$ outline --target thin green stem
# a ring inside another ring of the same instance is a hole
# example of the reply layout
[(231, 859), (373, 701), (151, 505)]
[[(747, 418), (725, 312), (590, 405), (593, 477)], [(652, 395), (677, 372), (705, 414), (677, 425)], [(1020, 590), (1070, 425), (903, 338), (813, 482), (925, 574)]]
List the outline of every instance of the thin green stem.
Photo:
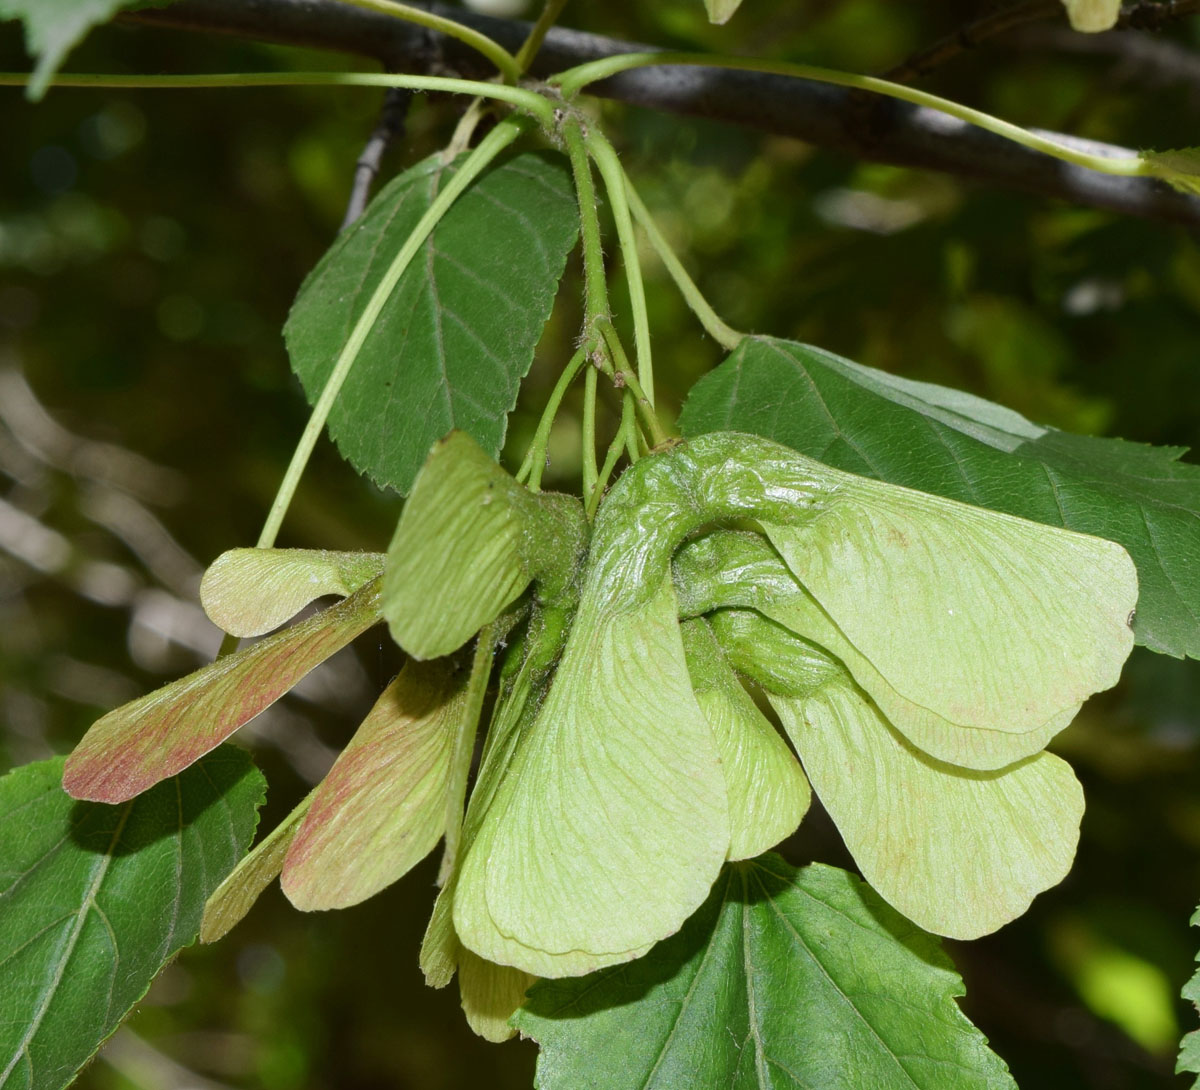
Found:
[(566, 392), (587, 359), (587, 349), (581, 346), (572, 357), (559, 377), (551, 393), (521, 467), (517, 474), (517, 481), (523, 481), (528, 477), (528, 489), (535, 493), (541, 491), (541, 478), (544, 471), (549, 438), (553, 423)]
[(272, 546), (313, 449), (325, 425), (330, 410), (379, 315), (416, 253), (457, 198), (496, 157), (526, 129), (527, 124), (517, 118), (509, 118), (497, 125), (468, 157), (427, 209), (393, 260), (368, 301), (336, 361), (296, 448), (273, 503), (257, 543), (260, 548)]
[(442, 886), (454, 869), (461, 840), (467, 782), (475, 747), (475, 741), (497, 642), (497, 626), (494, 622), (484, 627), (479, 634), (465, 695), (462, 716), (455, 732), (450, 759), (450, 773), (447, 785), (444, 846), (437, 884)]
[(563, 136), (572, 168), (580, 213), (582, 246), (585, 280), (585, 329), (590, 332), (597, 320), (608, 317), (609, 309), (600, 224), (596, 209), (596, 196), (589, 158), (581, 126), (573, 120), (563, 126)]
[[(637, 462), (642, 455), (640, 447), (641, 434), (636, 423), (636, 413), (630, 416), (627, 426), (623, 417), (622, 428), (626, 449), (631, 464)], [(633, 397), (631, 391), (629, 396)]]
[(592, 520), (617, 462), (627, 446), (627, 435), (631, 427), (636, 429), (632, 393), (628, 390), (622, 400), (622, 414), (620, 423), (606, 454), (604, 462), (600, 470), (597, 485), (590, 498), (585, 509), (587, 520)]
[(654, 380), (650, 338), (650, 326), (641, 268), (626, 189), (626, 180), (618, 157), (611, 144), (598, 129), (591, 129), (586, 136), (587, 147), (602, 176), (611, 207), (628, 288), (633, 325), (638, 378), (652, 407), (654, 403)]
[(605, 346), (613, 361), (612, 377), (616, 385), (627, 388), (634, 396), (636, 409), (652, 445), (657, 445), (670, 437), (664, 428), (629, 362), (612, 321), (605, 319), (599, 327)]
[(522, 74), (527, 70), (535, 57), (547, 33), (555, 23), (565, 6), (566, 0), (547, 0), (542, 11), (516, 55), (516, 65)]
[(468, 149), (476, 128), (492, 104), (485, 105), (483, 98), (475, 97), (461, 116), (445, 149), (444, 154), (448, 159), (452, 159)]
[(729, 352), (735, 349), (745, 335), (731, 327), (720, 318), (705, 298), (662, 233), (626, 174), (625, 177), (626, 195), (634, 216), (689, 306), (706, 331)]
[(1113, 159), (1087, 153), (1060, 143), (983, 112), (917, 89), (878, 78), (808, 65), (731, 56), (668, 52), (656, 53), (648, 52), (618, 55), (587, 63), (561, 73), (551, 81), (558, 86), (565, 97), (572, 98), (586, 85), (635, 68), (663, 65), (695, 66), (767, 73), (831, 84), (876, 93), (934, 109), (1001, 136), (1021, 145), (1064, 161), (1108, 174), (1123, 176), (1146, 176), (1152, 172), (1141, 157)]
[[(556, 20), (566, 0), (548, 0), (541, 16), (531, 29), (515, 59), (518, 72), (523, 75), (531, 62), (547, 32)], [(455, 155), (469, 147), (475, 130), (487, 112), (482, 99), (476, 98), (469, 106), (460, 119), (447, 148), (448, 154)]]
[(584, 403), (581, 424), (581, 469), (584, 501), (589, 502), (595, 491), (598, 479), (595, 447), (597, 372), (595, 366), (588, 365), (585, 376)]
[(392, 0), (339, 0), (344, 4), (377, 12), (436, 31), (462, 42), (487, 58), (495, 65), (507, 83), (512, 84), (519, 79), (523, 69), (516, 58), (491, 38), (460, 23), (425, 10)]
[[(430, 91), (475, 95), (507, 102), (532, 115), (547, 129), (554, 124), (554, 106), (547, 98), (532, 90), (489, 82), (443, 77), (361, 72), (283, 72), (277, 73), (236, 73), (161, 75), (56, 74), (51, 86), (66, 88), (157, 89), (323, 86), (392, 87), (420, 91)], [(30, 78), (24, 73), (0, 73), (0, 86), (23, 86)]]

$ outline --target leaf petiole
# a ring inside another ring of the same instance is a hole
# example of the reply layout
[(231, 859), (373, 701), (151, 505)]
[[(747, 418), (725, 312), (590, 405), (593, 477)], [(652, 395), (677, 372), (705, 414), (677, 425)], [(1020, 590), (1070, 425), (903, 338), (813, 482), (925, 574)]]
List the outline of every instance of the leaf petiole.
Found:
[(621, 54), (586, 63), (561, 73), (550, 81), (570, 100), (589, 84), (632, 69), (665, 65), (693, 66), (772, 74), (846, 87), (882, 95), (933, 109), (1060, 160), (1107, 174), (1123, 176), (1146, 176), (1154, 173), (1142, 157), (1113, 158), (1087, 153), (965, 105), (904, 85), (873, 77), (810, 65), (742, 57), (665, 51)]
[(516, 475), (518, 481), (523, 482), (527, 479), (530, 492), (541, 492), (541, 479), (545, 464), (550, 431), (566, 391), (587, 359), (587, 348), (579, 348), (572, 357), (558, 379), (547, 402), (521, 467)]
[(506, 83), (513, 84), (520, 78), (522, 69), (517, 59), (491, 38), (458, 22), (423, 9), (393, 0), (338, 0), (344, 4), (373, 11), (433, 30), (455, 39), (474, 49), (493, 63), (502, 75)]
[(704, 297), (663, 234), (626, 174), (624, 175), (626, 197), (634, 216), (689, 306), (706, 331), (723, 347), (732, 352), (745, 336), (723, 321)]
[[(632, 461), (636, 461), (636, 423), (633, 392), (627, 390), (623, 398), (621, 421), (609, 447), (598, 477), (597, 485), (588, 501), (585, 512), (589, 522), (593, 519), (599, 504), (616, 464), (622, 453), (629, 449), (633, 451)], [(630, 447), (630, 440), (632, 435), (633, 441)]]
[(581, 467), (583, 496), (586, 504), (591, 508), (593, 496), (596, 492), (599, 477), (596, 459), (595, 445), (596, 439), (596, 412), (597, 368), (589, 363), (585, 376), (584, 401), (581, 424)]
[(611, 377), (616, 385), (627, 388), (634, 398), (635, 408), (652, 445), (657, 445), (670, 437), (658, 419), (653, 405), (630, 364), (615, 328), (609, 319), (598, 324), (605, 348), (612, 361)]
[[(444, 77), (383, 73), (318, 72), (217, 73), (177, 75), (57, 74), (51, 86), (62, 88), (165, 89), (320, 86), (380, 87), (474, 95), (506, 102), (531, 115), (547, 130), (554, 125), (554, 106), (546, 97), (532, 90), (491, 82)], [(24, 86), (29, 78), (28, 73), (0, 73), (0, 86)]]
[(537, 53), (547, 33), (557, 20), (566, 4), (566, 0), (547, 0), (542, 11), (515, 57), (516, 64), (520, 72), (524, 73), (529, 67)]
[(624, 174), (617, 155), (611, 144), (599, 130), (594, 128), (589, 130), (585, 138), (588, 150), (603, 178), (611, 207), (619, 245), (624, 265), (633, 322), (638, 379), (652, 408), (654, 403), (654, 383), (650, 339), (650, 327), (640, 263), (627, 194)]

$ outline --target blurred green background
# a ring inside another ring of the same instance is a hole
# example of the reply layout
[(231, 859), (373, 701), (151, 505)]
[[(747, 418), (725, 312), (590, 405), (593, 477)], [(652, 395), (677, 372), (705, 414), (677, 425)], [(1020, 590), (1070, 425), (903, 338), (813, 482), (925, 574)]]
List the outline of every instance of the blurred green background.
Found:
[[(36, 107), (5, 88), (0, 110), (0, 769), (68, 750), (97, 714), (211, 657), (220, 639), (194, 603), (201, 568), (225, 548), (252, 542), (307, 414), (279, 332), (298, 283), (338, 232), (358, 153), (375, 122), (382, 95), (366, 90), (54, 91)], [(722, 315), (737, 327), (810, 341), (875, 367), (968, 389), (1056, 427), (1164, 444), (1200, 444), (1200, 259), (1192, 232), (910, 170), (860, 163), (797, 142), (606, 103), (600, 111), (644, 197)], [(1172, 1074), (1177, 1036), (1200, 1020), (1178, 997), (1200, 939), (1186, 924), (1200, 894), (1200, 674), (1195, 666), (1136, 652), (1120, 688), (1094, 701), (1055, 746), (1075, 764), (1089, 799), (1078, 860), (1070, 878), (997, 936), (950, 948), (967, 981), (966, 1007), (1027, 1090), (1188, 1086)], [(532, 1085), (533, 1045), (485, 1046), (464, 1027), (454, 990), (425, 990), (415, 959), (434, 891), (432, 861), (371, 902), (340, 914), (301, 916), (274, 890), (222, 944), (188, 951), (157, 981), (141, 1008), (79, 1084), (97, 1090), (206, 1087), (448, 1090)], [(998, 39), (945, 66), (921, 85), (1020, 122), (1143, 148), (1193, 145), (1200, 112), (1200, 64), (1143, 63), (1130, 49), (1088, 55), (1066, 49), (1057, 23), (1017, 39)], [(708, 27), (697, 0), (618, 5), (571, 0), (563, 22), (588, 30), (665, 44), (780, 57), (867, 72), (882, 72), (985, 7), (960, 1), (814, 0), (787, 5), (750, 0), (726, 28)], [(382, 633), (370, 633), (244, 733), (272, 784), (263, 827), (271, 827), (319, 778), (398, 664)], [(68, 70), (152, 73), (362, 67), (355, 59), (146, 28), (106, 27), (72, 55)], [(400, 505), (357, 477), (323, 444), (285, 526), (282, 543), (348, 549), (385, 547)], [(647, 265), (662, 400), (670, 408), (720, 357), (651, 258)], [(573, 267), (509, 432), (513, 466), (576, 332), (578, 281)], [(391, 173), (436, 149), (453, 129), (458, 103), (417, 100), (384, 168)], [(832, 826), (816, 811), (783, 852), (851, 866)], [(547, 484), (571, 488), (578, 468), (578, 423), (567, 413), (556, 434)], [(0, 69), (27, 68), (17, 26), (0, 24)], [(1198, 46), (1200, 24), (1187, 19), (1154, 41)]]

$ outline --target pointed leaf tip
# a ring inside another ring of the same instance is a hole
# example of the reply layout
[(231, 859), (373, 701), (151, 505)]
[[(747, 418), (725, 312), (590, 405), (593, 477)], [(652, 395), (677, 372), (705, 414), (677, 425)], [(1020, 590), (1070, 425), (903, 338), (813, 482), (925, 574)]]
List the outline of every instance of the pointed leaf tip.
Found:
[[(42, 98), (66, 56), (87, 34), (93, 27), (107, 21), (122, 9), (131, 7), (143, 0), (77, 0), (71, 3), (53, 3), (46, 0), (0, 0), (0, 20), (17, 19), (23, 21), (27, 53), (36, 58), (35, 70), (30, 76), (26, 91), (27, 98), (34, 102)], [(152, 0), (164, 4), (170, 0)]]
[[(407, 494), (433, 442), (454, 428), (465, 429), (493, 455), (502, 448), (509, 415), (552, 307), (567, 258), (578, 234), (579, 214), (565, 161), (554, 153), (536, 152), (505, 157), (473, 182), (438, 223), (418, 259), (406, 269), (371, 328), (329, 416), (328, 431), (347, 461), (379, 484)], [(436, 154), (404, 171), (379, 191), (360, 220), (341, 235), (302, 284), (284, 329), (291, 366), (315, 404), (338, 356), (396, 255), (436, 196), (461, 164)]]

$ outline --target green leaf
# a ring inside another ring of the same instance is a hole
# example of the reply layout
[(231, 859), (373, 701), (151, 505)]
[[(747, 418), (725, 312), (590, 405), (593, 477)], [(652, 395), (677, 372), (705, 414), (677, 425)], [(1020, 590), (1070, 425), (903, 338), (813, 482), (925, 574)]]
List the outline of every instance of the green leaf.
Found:
[[(1175, 1070), (1177, 1074), (1186, 1073), (1200, 1075), (1200, 1030), (1192, 1030), (1182, 1038), (1180, 1049)], [(1183, 998), (1191, 1002), (1200, 1013), (1200, 970), (1197, 970), (1183, 988), (1181, 993)], [(1191, 926), (1200, 926), (1200, 909), (1196, 910), (1190, 921)], [(1193, 1088), (1200, 1087), (1200, 1077), (1193, 1082)], [(1196, 958), (1200, 962), (1200, 954)]]
[(280, 549), (238, 548), (223, 553), (207, 568), (200, 589), (201, 602), (210, 620), (224, 631), (240, 638), (259, 636), (276, 628), (318, 598), (329, 595), (348, 596), (382, 572), (384, 558), (381, 554), (299, 549)]
[(199, 670), (111, 712), (93, 724), (67, 760), (63, 780), (64, 789), (77, 798), (110, 803), (123, 802), (195, 762), (291, 689), (302, 677), (379, 620), (379, 580), (374, 580), (345, 600), (300, 623), (264, 639), (246, 649), (218, 659)]
[[(521, 378), (527, 373), (578, 229), (578, 211), (567, 171), (557, 156), (524, 153), (492, 169), (465, 191), (438, 226), (399, 283), (367, 339), (330, 415), (329, 430), (345, 458), (378, 483), (407, 493), (433, 442), (455, 428), (468, 432), (491, 455), (499, 452)], [(339, 239), (303, 283), (284, 330), (291, 361), (311, 403), (316, 401), (355, 322), (391, 260), (455, 167), (434, 156), (403, 173), (380, 192), (359, 222)]]
[(312, 800), (314, 792), (310, 792), (287, 816), (247, 854), (221, 883), (205, 903), (199, 937), (202, 943), (215, 943), (244, 918), (262, 893), (280, 874), (287, 851)]
[(184, 774), (136, 800), (116, 807), (77, 802), (60, 789), (63, 761), (58, 758), (23, 767), (0, 779), (0, 1044), (0, 1086), (7, 1090), (55, 1090), (66, 1085), (145, 993), (153, 977), (174, 954), (195, 939), (206, 898), (240, 858), (252, 836), (266, 785), (246, 754), (231, 747), (212, 754)]
[(1063, 0), (1072, 26), (1076, 30), (1086, 32), (1101, 32), (1113, 29), (1120, 14), (1121, 0)]
[(859, 880), (841, 870), (818, 865), (796, 870), (772, 854), (751, 862), (730, 865), (709, 898), (681, 932), (632, 965), (605, 970), (580, 980), (539, 982), (514, 1020), (518, 1029), (541, 1044), (536, 1083), (540, 1090), (669, 1090), (680, 1087), (791, 1088), (810, 1090), (1016, 1090), (1007, 1069), (953, 1001), (965, 991), (939, 943), (887, 908)]
[(347, 907), (367, 899), (402, 876), (431, 851), (446, 830), (452, 751), (467, 708), (466, 692), (469, 673), (447, 659), (424, 663), (409, 659), (397, 678), (387, 687), (317, 790), (287, 853), (280, 883), (294, 906), (306, 911)]
[(1136, 642), (1163, 653), (1200, 657), (1200, 533), (1200, 467), (1177, 461), (1182, 449), (1145, 447), (1123, 441), (1082, 437), (1035, 426), (1009, 410), (958, 391), (900, 379), (798, 343), (749, 337), (730, 358), (694, 387), (680, 421), (686, 435), (732, 428), (767, 436), (839, 468), (976, 505), (1120, 542), (1137, 565), (1140, 593), (1134, 630)]
[(78, 44), (92, 27), (108, 21), (121, 10), (138, 7), (165, 6), (170, 0), (52, 0), (0, 0), (0, 20), (19, 19), (24, 23), (27, 52), (38, 61), (27, 88), (27, 95), (32, 101), (41, 98), (56, 71), (71, 48)]
[(689, 674), (696, 700), (713, 730), (729, 800), (730, 840), (728, 859), (737, 860), (759, 855), (793, 833), (809, 808), (811, 789), (794, 755), (739, 682), (722, 653), (706, 622), (698, 618), (681, 626)]
[(381, 605), (394, 640), (409, 654), (422, 659), (444, 656), (459, 648), (521, 593), (531, 580), (538, 579), (541, 598), (552, 600), (565, 593), (575, 596), (575, 578), (586, 543), (586, 525), (580, 501), (551, 493), (533, 495), (505, 471), (465, 433), (457, 431), (436, 444), (417, 477), (388, 550)]

